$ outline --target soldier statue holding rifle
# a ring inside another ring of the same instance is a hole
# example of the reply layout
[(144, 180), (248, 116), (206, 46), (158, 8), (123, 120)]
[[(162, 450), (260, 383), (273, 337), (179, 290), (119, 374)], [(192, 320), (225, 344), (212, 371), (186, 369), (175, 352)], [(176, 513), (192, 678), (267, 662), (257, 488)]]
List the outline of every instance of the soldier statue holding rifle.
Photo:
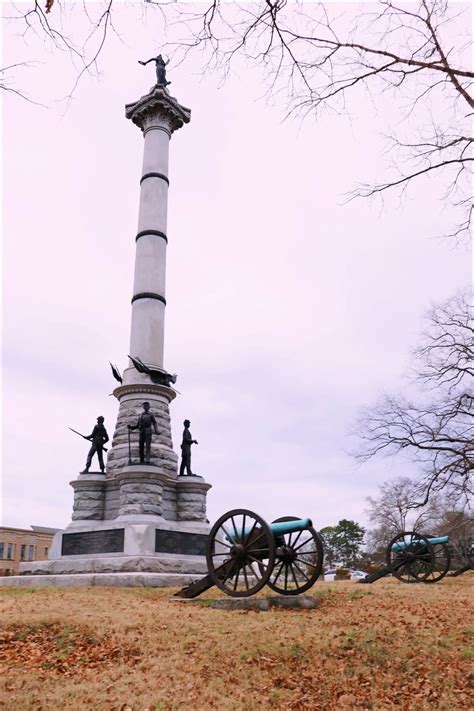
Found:
[(107, 441), (110, 440), (104, 425), (104, 416), (99, 416), (91, 434), (86, 436), (70, 428), (75, 433), (92, 442), (92, 445), (87, 456), (86, 465), (84, 469), (81, 473), (88, 473), (94, 454), (97, 454), (98, 459), (101, 472), (104, 473), (105, 469), (103, 458), (103, 452), (108, 450), (104, 446)]

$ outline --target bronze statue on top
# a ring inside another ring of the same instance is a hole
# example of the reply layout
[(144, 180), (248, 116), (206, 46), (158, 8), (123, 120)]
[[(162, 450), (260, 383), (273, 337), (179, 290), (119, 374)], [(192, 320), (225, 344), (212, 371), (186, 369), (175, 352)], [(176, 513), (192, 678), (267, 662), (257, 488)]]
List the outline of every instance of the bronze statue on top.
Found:
[(138, 60), (140, 64), (144, 66), (150, 62), (154, 60), (156, 67), (157, 84), (166, 87), (170, 82), (166, 78), (166, 67), (169, 62), (169, 60), (165, 62), (163, 59), (161, 53), (157, 57), (151, 58), (145, 62)]

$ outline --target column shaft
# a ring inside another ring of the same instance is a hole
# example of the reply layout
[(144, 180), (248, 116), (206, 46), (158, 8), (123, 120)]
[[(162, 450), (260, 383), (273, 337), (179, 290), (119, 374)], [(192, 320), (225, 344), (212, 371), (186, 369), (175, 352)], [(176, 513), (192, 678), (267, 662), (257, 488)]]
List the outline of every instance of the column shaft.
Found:
[(131, 323), (130, 354), (148, 364), (163, 368), (166, 276), (167, 215), (169, 146), (170, 134), (158, 113), (150, 119), (144, 133), (144, 149), (137, 237)]

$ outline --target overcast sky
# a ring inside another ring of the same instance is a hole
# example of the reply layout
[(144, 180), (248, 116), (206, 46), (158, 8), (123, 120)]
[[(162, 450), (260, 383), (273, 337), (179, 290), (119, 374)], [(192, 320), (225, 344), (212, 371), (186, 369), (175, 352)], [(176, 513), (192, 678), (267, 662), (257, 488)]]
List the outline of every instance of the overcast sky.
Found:
[[(358, 184), (384, 177), (385, 134), (396, 109), (387, 97), (375, 110), (362, 95), (354, 95), (349, 118), (331, 113), (317, 120), (285, 120), (286, 106), (283, 96), (271, 102), (263, 98), (262, 75), (242, 63), (221, 87), (217, 76), (201, 76), (193, 60), (167, 68), (171, 94), (192, 110), (191, 122), (173, 135), (170, 148), (165, 368), (178, 374), (179, 397), (171, 404), (173, 439), (177, 452), (185, 417), (199, 445), (193, 449), (193, 470), (214, 485), (207, 498), (210, 521), (232, 507), (248, 507), (270, 520), (283, 515), (311, 516), (317, 529), (346, 517), (366, 525), (366, 496), (374, 496), (381, 482), (407, 471), (405, 462), (382, 460), (360, 467), (349, 454), (355, 444), (349, 433), (359, 410), (386, 391), (398, 392), (424, 315), (432, 302), (446, 299), (470, 280), (468, 251), (435, 238), (451, 227), (452, 215), (440, 199), (441, 185), (434, 176), (415, 184), (402, 199), (386, 197), (385, 205), (359, 200), (344, 204), (344, 195)], [(65, 527), (71, 520), (73, 493), (69, 483), (84, 466), (88, 445), (69, 431), (68, 426), (88, 434), (100, 413), (112, 437), (118, 406), (108, 360), (126, 368), (143, 139), (140, 130), (124, 117), (124, 105), (144, 95), (154, 83), (154, 68), (136, 63), (158, 53), (161, 36), (152, 22), (143, 28), (132, 6), (116, 17), (125, 44), (111, 36), (100, 62), (101, 78), (83, 78), (69, 105), (56, 101), (68, 91), (75, 73), (66, 56), (51, 55), (32, 39), (27, 50), (11, 28), (4, 36), (4, 66), (25, 57), (25, 50), (42, 62), (17, 75), (32, 97), (48, 105), (46, 109), (9, 94), (4, 101), (3, 128), (4, 325), (3, 339), (3, 525)]]

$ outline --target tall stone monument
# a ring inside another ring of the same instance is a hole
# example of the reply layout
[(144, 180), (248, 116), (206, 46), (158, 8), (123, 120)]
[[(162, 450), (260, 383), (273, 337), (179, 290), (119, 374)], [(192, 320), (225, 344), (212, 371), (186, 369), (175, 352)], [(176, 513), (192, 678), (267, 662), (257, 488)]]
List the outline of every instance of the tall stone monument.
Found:
[[(57, 578), (57, 585), (71, 576), (80, 576), (79, 584), (128, 584), (179, 585), (206, 571), (205, 544), (209, 527), (206, 515), (206, 496), (210, 486), (201, 476), (177, 476), (178, 456), (174, 451), (171, 435), (169, 405), (176, 395), (164, 368), (164, 335), (166, 296), (167, 213), (169, 181), (169, 144), (173, 133), (190, 121), (190, 111), (168, 93), (164, 70), (156, 62), (164, 81), (153, 86), (148, 94), (126, 106), (126, 117), (142, 130), (144, 141), (143, 165), (140, 183), (140, 196), (133, 292), (131, 303), (131, 330), (129, 354), (154, 372), (153, 381), (147, 372), (139, 372), (131, 361), (114, 393), (119, 402), (119, 411), (105, 472), (84, 471), (71, 484), (74, 494), (72, 521), (66, 529), (56, 535), (48, 561), (22, 564), (21, 576), (39, 575)], [(158, 434), (152, 437), (150, 464), (138, 463), (138, 436), (132, 430), (133, 456), (129, 456), (129, 425), (135, 425), (147, 401), (157, 423)]]

